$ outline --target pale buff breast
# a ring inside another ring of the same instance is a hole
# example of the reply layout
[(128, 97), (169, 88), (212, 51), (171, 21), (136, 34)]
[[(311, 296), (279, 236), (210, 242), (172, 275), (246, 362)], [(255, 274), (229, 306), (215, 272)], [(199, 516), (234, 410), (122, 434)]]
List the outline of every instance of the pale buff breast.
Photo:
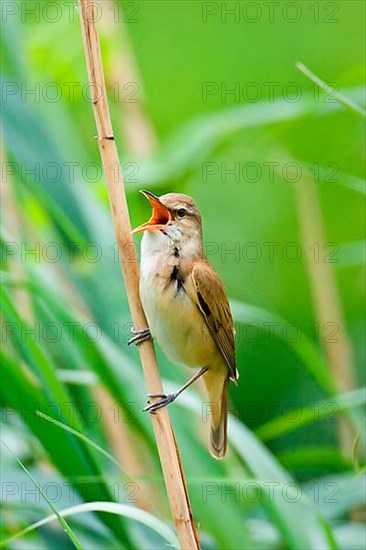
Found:
[(192, 367), (201, 367), (209, 365), (217, 354), (216, 345), (198, 308), (192, 301), (183, 288), (179, 289), (176, 281), (170, 281), (170, 276), (174, 259), (156, 252), (152, 254), (148, 254), (142, 259), (140, 289), (141, 300), (147, 317), (152, 335), (158, 342), (166, 356), (173, 361)]

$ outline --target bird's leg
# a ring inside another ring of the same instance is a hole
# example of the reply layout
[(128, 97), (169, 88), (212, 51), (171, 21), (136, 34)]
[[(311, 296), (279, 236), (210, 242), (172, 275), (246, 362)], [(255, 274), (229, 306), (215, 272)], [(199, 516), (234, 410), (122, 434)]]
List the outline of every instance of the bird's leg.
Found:
[(169, 404), (175, 400), (180, 394), (197, 380), (201, 376), (208, 370), (207, 367), (203, 367), (178, 390), (176, 392), (165, 394), (148, 394), (148, 397), (151, 398), (160, 397), (161, 399), (145, 407), (143, 410), (151, 413)]
[(145, 328), (143, 329), (137, 330), (133, 327), (131, 331), (134, 335), (133, 337), (129, 339), (128, 344), (128, 345), (132, 345), (133, 344), (138, 345), (147, 340), (152, 338), (149, 328)]

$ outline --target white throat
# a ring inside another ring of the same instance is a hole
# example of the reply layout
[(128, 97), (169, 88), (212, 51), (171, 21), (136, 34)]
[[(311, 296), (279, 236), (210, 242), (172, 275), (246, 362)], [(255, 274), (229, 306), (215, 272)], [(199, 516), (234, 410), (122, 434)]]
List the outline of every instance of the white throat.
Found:
[(179, 256), (185, 259), (202, 256), (202, 246), (201, 237), (198, 231), (188, 235), (184, 235), (180, 229), (173, 225), (167, 227), (166, 231), (146, 231), (142, 237), (141, 246), (141, 259), (142, 265), (147, 257), (158, 256), (165, 258), (172, 256)]

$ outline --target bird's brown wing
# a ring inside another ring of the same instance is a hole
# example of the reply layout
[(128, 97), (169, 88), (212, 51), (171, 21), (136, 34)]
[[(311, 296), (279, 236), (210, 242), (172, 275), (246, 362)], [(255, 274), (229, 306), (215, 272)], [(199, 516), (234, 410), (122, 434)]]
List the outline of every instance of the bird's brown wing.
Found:
[(192, 279), (195, 291), (192, 297), (199, 308), (204, 318), (208, 328), (225, 360), (229, 370), (231, 380), (237, 381), (238, 377), (238, 372), (236, 368), (235, 351), (235, 333), (230, 308), (223, 283), (212, 267), (206, 262), (196, 263), (192, 271)]

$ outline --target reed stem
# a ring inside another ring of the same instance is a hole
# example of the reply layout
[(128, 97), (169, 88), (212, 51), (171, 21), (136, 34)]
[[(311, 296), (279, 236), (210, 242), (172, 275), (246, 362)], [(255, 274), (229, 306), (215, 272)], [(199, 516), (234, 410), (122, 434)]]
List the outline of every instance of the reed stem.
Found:
[[(147, 327), (147, 321), (139, 297), (139, 275), (137, 257), (131, 258), (131, 250), (134, 249), (131, 234), (131, 227), (122, 172), (115, 143), (109, 110), (102, 62), (93, 0), (79, 0), (80, 16), (87, 69), (93, 96), (93, 106), (97, 129), (99, 148), (105, 174), (112, 217), (119, 249), (119, 256), (133, 323), (139, 328)], [(166, 408), (162, 408), (151, 416), (166, 488), (172, 514), (181, 548), (188, 549), (199, 549), (198, 535), (194, 523), (183, 470), (174, 435)], [(163, 393), (153, 342), (147, 341), (138, 347), (147, 387), (148, 393)]]

